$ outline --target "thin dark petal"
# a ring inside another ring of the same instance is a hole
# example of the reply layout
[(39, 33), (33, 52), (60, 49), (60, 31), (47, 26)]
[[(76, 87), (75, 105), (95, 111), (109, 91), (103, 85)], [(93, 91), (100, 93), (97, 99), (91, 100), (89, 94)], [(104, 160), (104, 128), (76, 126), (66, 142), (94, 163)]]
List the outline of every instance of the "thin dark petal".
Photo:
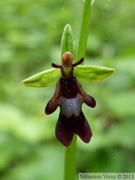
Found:
[(73, 134), (70, 130), (70, 128), (67, 123), (69, 122), (65, 121), (65, 117), (60, 115), (56, 125), (55, 133), (58, 140), (65, 146), (69, 146), (71, 143), (73, 136)]
[(51, 67), (58, 68), (62, 68), (62, 65), (58, 65), (54, 63), (50, 64), (53, 66)]
[(83, 61), (84, 63), (84, 58), (81, 58), (79, 61), (71, 65), (74, 67), (80, 65)]

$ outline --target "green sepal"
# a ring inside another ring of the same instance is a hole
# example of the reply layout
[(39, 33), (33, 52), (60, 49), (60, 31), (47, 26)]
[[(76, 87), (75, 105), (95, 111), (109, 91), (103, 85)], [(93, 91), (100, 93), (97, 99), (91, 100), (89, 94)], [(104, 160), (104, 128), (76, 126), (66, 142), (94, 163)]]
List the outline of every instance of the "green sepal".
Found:
[(50, 86), (56, 84), (57, 81), (60, 77), (60, 71), (61, 70), (57, 69), (53, 68), (55, 69), (51, 69), (40, 72), (28, 78), (23, 80), (22, 82), (25, 86), (38, 87), (45, 87)]
[(73, 54), (73, 46), (74, 42), (73, 44), (73, 38), (72, 29), (70, 25), (68, 23), (64, 28), (61, 41), (61, 55), (62, 55), (66, 52), (68, 51)]
[(75, 75), (80, 82), (98, 82), (113, 74), (116, 71), (112, 68), (111, 68), (100, 66), (92, 66), (84, 65), (80, 65), (76, 67), (75, 66), (74, 73)]

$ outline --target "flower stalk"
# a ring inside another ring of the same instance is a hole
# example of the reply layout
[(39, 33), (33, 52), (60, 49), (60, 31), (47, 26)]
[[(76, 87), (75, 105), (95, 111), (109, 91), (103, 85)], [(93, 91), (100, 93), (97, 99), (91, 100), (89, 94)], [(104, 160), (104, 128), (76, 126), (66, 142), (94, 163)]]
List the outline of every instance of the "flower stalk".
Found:
[(77, 135), (74, 135), (72, 142), (70, 146), (65, 148), (65, 152), (64, 167), (64, 180), (75, 180), (76, 176), (76, 158), (77, 142)]
[(81, 58), (84, 57), (85, 57), (86, 49), (88, 34), (89, 26), (90, 22), (91, 10), (91, 0), (84, 0), (83, 3), (83, 12), (81, 24), (80, 30), (79, 41), (77, 52), (76, 57), (76, 61)]

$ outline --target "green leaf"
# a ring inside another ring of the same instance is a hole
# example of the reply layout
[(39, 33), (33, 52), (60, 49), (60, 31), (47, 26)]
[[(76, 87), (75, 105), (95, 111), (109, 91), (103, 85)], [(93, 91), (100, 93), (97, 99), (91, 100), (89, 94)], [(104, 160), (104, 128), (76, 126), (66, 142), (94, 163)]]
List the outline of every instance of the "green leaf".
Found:
[(50, 70), (43, 71), (32, 76), (28, 78), (23, 80), (22, 82), (25, 86), (38, 87), (45, 87), (50, 86), (54, 84), (56, 84), (57, 81), (60, 76), (60, 70), (58, 69), (48, 69)]
[(75, 75), (78, 79), (79, 81), (84, 82), (98, 82), (111, 75), (116, 71), (112, 68), (105, 67), (101, 66), (90, 66), (84, 65), (80, 65), (78, 66), (74, 69)]

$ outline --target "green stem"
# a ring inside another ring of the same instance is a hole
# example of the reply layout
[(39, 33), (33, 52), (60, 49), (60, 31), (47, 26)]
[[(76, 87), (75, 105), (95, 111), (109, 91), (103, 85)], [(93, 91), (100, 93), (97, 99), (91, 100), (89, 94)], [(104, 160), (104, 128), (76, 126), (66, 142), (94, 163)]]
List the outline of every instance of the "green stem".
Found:
[(72, 142), (70, 146), (65, 148), (65, 161), (64, 168), (65, 166), (64, 173), (64, 180), (75, 180), (76, 174), (76, 170), (75, 172), (76, 166), (76, 149), (77, 139), (77, 135), (74, 135), (73, 141)]
[(84, 0), (84, 4), (83, 13), (81, 24), (81, 29), (79, 39), (79, 43), (76, 56), (76, 61), (77, 61), (83, 57), (85, 57), (86, 48), (88, 35), (88, 31), (90, 22), (91, 8), (91, 0)]

